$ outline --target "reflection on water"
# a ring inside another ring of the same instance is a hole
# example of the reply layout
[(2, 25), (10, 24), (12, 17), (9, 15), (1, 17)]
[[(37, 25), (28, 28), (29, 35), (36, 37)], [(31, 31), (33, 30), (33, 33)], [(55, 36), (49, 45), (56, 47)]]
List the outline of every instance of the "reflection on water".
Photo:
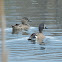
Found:
[[(62, 23), (61, 18), (62, 20), (61, 14), (61, 10), (62, 0), (61, 1), (59, 0), (25, 0), (27, 1), (23, 0), (5, 0), (5, 9), (6, 17), (5, 15), (7, 22), (7, 28), (5, 29), (7, 34), (6, 35), (6, 45), (9, 51), (9, 61), (7, 62), (42, 62), (40, 61), (45, 62), (62, 62)], [(42, 23), (42, 22), (46, 24), (46, 26), (50, 29), (45, 29), (44, 28), (43, 33), (46, 37), (44, 40), (44, 43), (46, 44), (38, 45), (40, 44), (35, 44), (27, 40), (31, 33), (36, 32), (38, 32), (38, 28), (37, 30), (39, 24)], [(30, 25), (35, 27), (29, 27), (31, 28), (27, 31), (23, 33), (20, 32), (19, 34), (11, 34), (12, 28), (11, 30), (11, 25), (18, 23), (20, 24), (22, 22), (20, 22), (22, 17), (26, 17), (25, 16), (29, 18), (32, 22), (30, 22)], [(1, 54), (1, 36), (0, 37), (0, 56)], [(0, 29), (0, 33), (1, 35), (1, 30)]]

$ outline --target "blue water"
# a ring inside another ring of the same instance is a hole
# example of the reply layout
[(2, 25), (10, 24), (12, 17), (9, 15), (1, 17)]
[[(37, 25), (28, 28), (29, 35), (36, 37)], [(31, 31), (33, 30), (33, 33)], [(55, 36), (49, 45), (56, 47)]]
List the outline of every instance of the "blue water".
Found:
[[(59, 32), (55, 32), (53, 31), (55, 31), (58, 29), (53, 29), (52, 31), (52, 28), (50, 32), (50, 29), (44, 29), (43, 34), (47, 37), (44, 39), (44, 43), (46, 43), (41, 45), (37, 44), (34, 44), (31, 42), (27, 40), (29, 38), (30, 34), (34, 32), (38, 32), (38, 31), (37, 27), (29, 27), (31, 28), (27, 31), (25, 32), (30, 33), (28, 35), (24, 35), (20, 34), (23, 32), (21, 32), (18, 34), (11, 34), (12, 30), (11, 28), (7, 28), (5, 29), (6, 33), (6, 46), (9, 53), (8, 54), (8, 60), (9, 58), (8, 62), (42, 62), (40, 61), (45, 62), (51, 62), (49, 61), (54, 62), (61, 62), (62, 60), (62, 38), (61, 34), (60, 34), (61, 33), (62, 33), (62, 32), (60, 32), (61, 31), (61, 29), (58, 30), (59, 31)], [(53, 36), (54, 33), (58, 34), (58, 33), (61, 35), (60, 36), (54, 35)], [(1, 29), (0, 31), (1, 33)], [(1, 43), (1, 39), (0, 41)]]

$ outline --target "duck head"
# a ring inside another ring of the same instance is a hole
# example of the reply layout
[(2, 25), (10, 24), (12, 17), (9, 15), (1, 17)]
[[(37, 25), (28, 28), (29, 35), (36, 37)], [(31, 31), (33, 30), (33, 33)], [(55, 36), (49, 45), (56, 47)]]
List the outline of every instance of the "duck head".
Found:
[(27, 26), (28, 22), (32, 22), (26, 17), (23, 17), (21, 20), (21, 21), (22, 24), (26, 24)]
[(46, 27), (47, 26), (43, 24), (45, 23), (42, 23), (40, 24), (38, 30), (39, 28), (39, 33), (42, 33), (43, 29), (49, 29)]

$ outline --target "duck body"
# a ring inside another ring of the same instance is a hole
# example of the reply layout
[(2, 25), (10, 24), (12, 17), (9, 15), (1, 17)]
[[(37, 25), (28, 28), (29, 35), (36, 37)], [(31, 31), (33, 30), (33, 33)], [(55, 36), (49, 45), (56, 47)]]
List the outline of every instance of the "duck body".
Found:
[(42, 32), (44, 28), (44, 24), (40, 24), (38, 28), (39, 28), (39, 32), (37, 33), (32, 33), (28, 39), (29, 40), (33, 41), (40, 44), (42, 43), (45, 37)]
[(28, 30), (30, 26), (28, 25), (18, 24), (20, 25), (16, 25), (12, 26), (12, 34), (17, 34), (21, 31), (24, 30)]
[(44, 41), (42, 40), (46, 37), (41, 33), (35, 33), (37, 34), (36, 41), (36, 42), (40, 44), (41, 43)]
[(28, 30), (30, 26), (31, 25), (23, 25), (22, 23), (21, 28), (23, 30)]
[(35, 43), (39, 43), (39, 44), (43, 42), (43, 39), (46, 37), (41, 33), (35, 33), (31, 34), (31, 35), (28, 40), (34, 41)]

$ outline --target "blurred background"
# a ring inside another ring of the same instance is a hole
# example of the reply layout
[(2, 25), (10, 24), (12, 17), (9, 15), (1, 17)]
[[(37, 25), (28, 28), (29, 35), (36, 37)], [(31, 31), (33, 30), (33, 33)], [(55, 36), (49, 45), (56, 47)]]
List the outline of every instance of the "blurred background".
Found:
[(32, 21), (34, 22), (30, 24), (33, 26), (37, 26), (38, 24), (44, 22), (47, 26), (48, 24), (50, 28), (59, 28), (57, 29), (62, 28), (62, 20), (61, 22), (62, 18), (62, 13), (61, 15), (62, 11), (62, 2), (61, 4), (62, 0), (5, 0), (5, 16), (6, 14), (5, 18), (6, 16), (7, 27), (12, 27), (10, 26), (16, 23), (20, 23), (21, 20), (19, 20), (23, 17), (27, 17)]

